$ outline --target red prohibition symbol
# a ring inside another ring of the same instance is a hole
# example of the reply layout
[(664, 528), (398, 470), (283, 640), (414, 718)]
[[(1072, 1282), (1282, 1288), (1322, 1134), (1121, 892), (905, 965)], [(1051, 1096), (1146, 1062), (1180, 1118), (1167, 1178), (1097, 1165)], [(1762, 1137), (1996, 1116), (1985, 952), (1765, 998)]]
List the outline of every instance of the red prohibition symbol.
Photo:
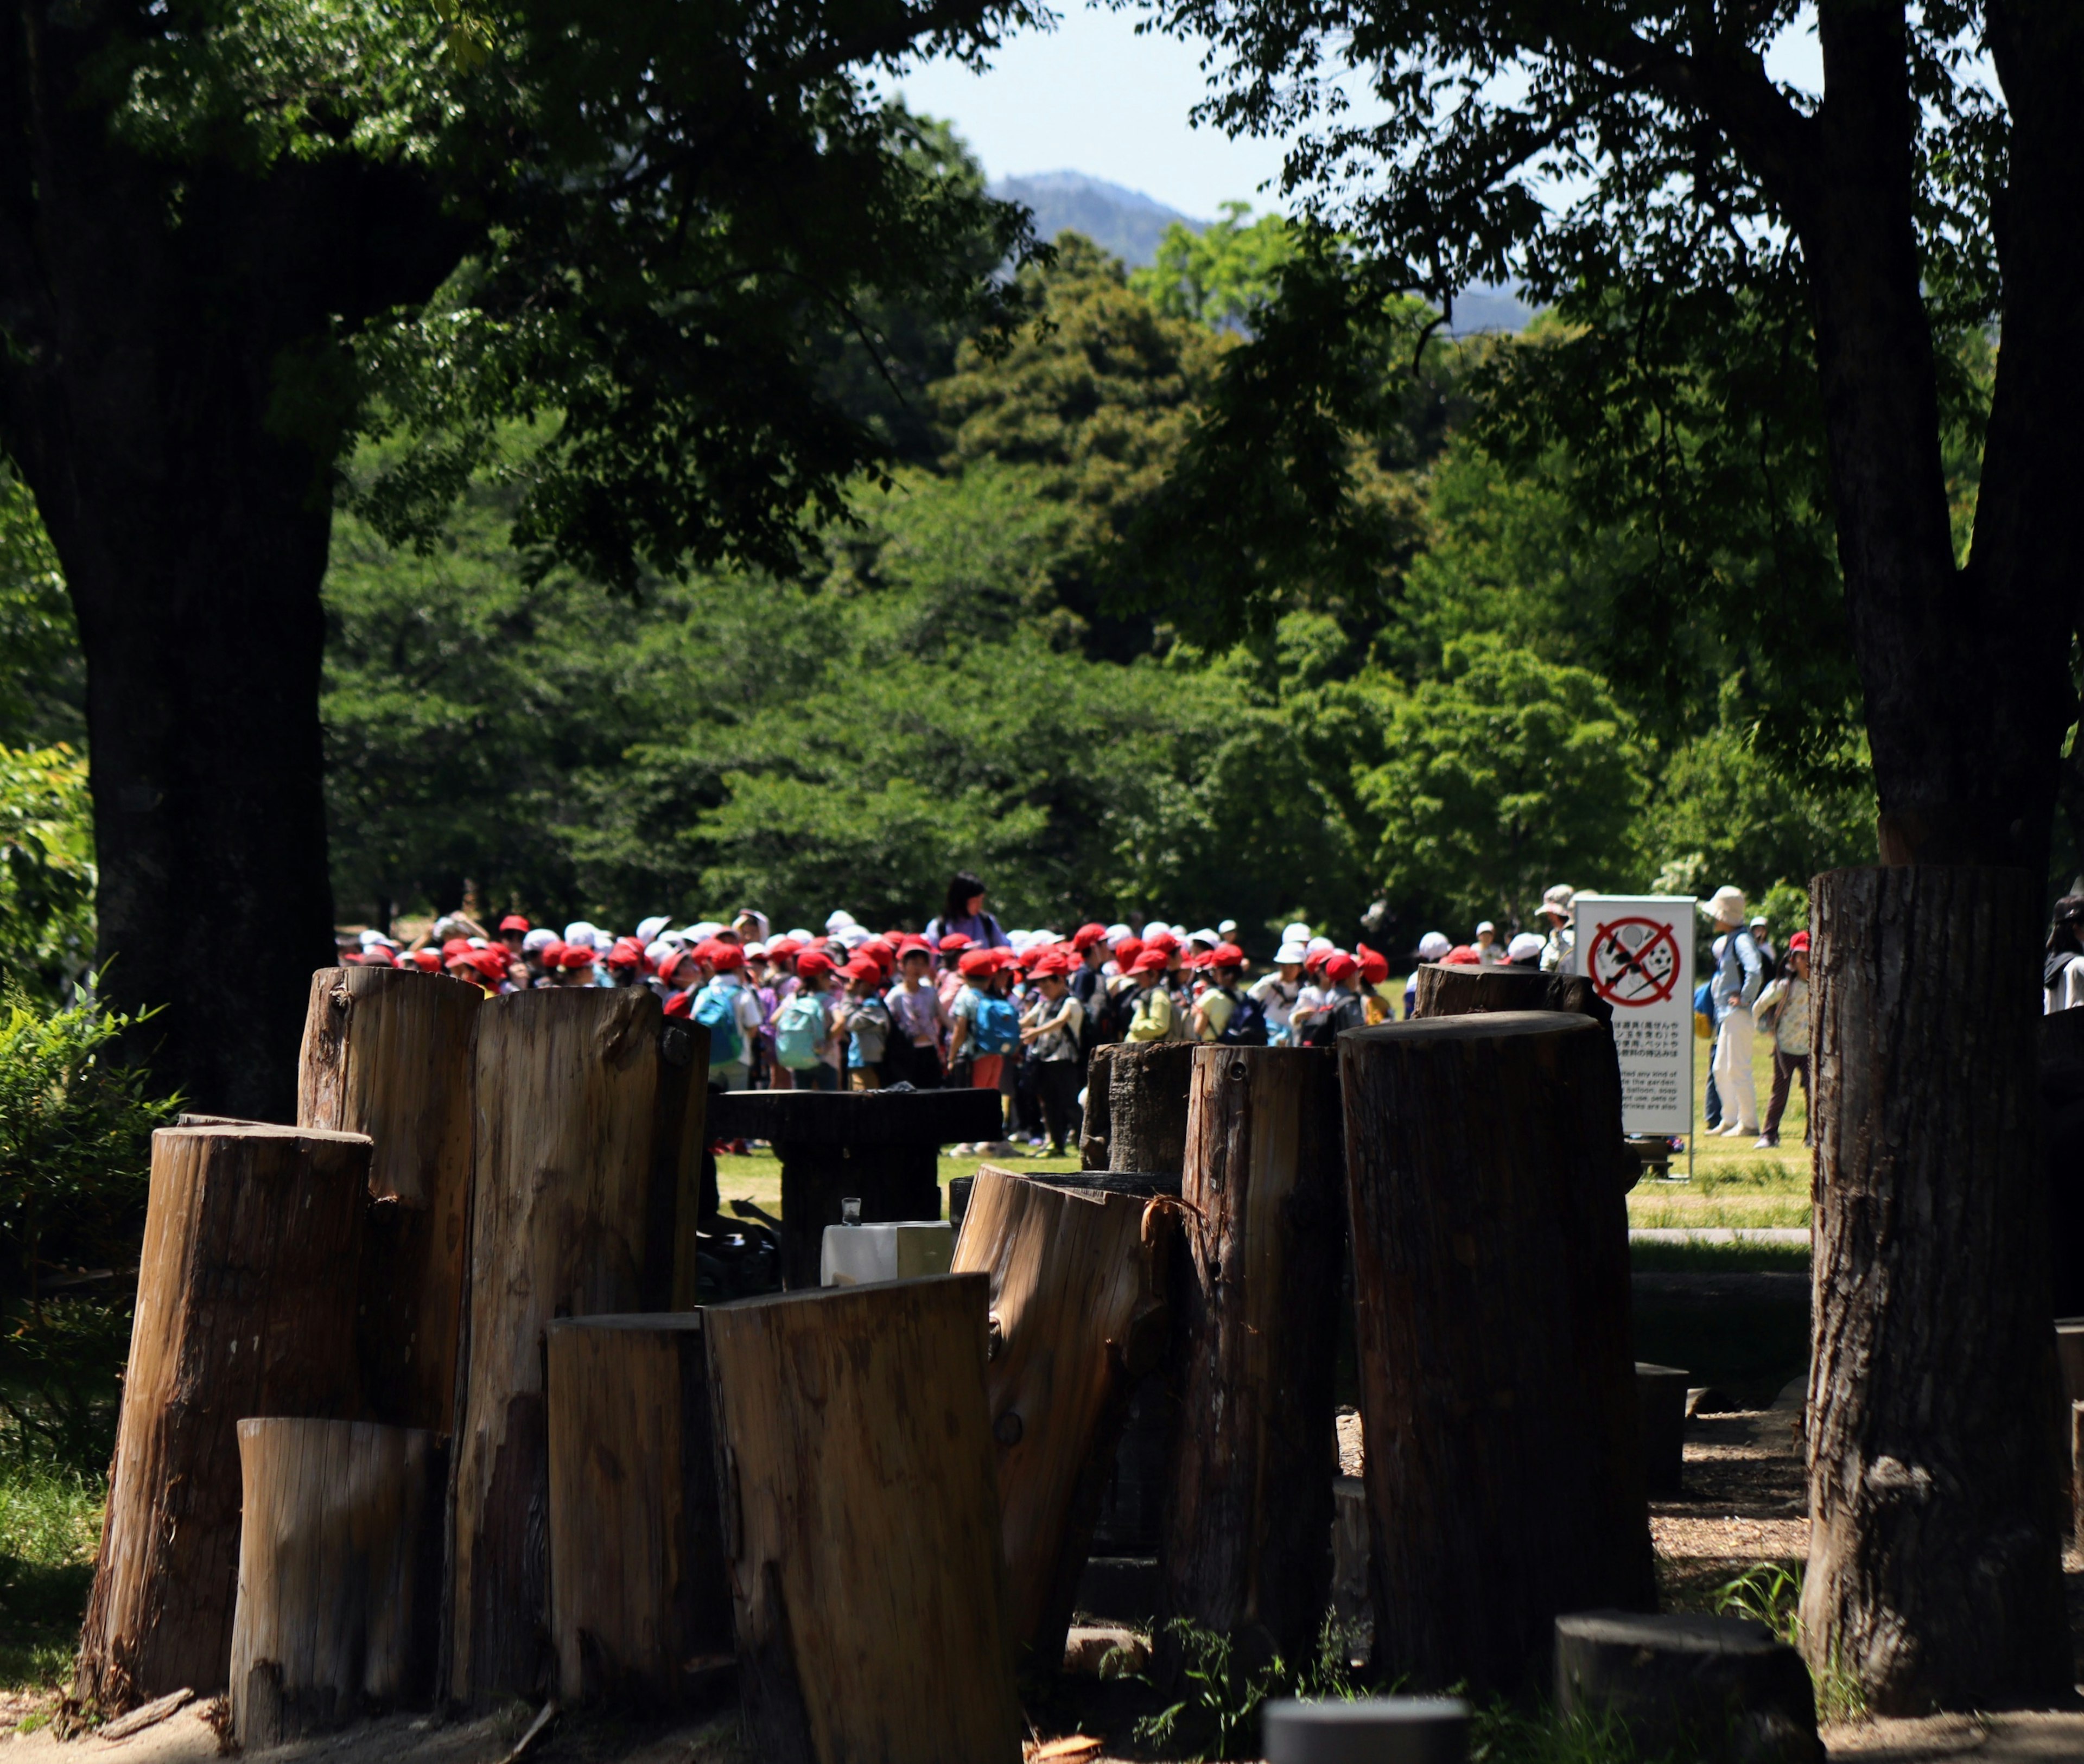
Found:
[(1619, 1008), (1646, 1008), (1671, 999), (1678, 983), (1681, 967), (1679, 950), (1670, 926), (1645, 917), (1625, 917), (1597, 926), (1593, 940), (1588, 971), (1595, 993)]

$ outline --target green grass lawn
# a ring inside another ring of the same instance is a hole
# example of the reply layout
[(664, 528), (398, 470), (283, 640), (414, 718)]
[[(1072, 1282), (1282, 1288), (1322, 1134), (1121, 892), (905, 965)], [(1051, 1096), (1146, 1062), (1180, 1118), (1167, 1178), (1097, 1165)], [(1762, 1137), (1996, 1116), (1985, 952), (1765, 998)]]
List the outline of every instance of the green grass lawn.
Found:
[[(1780, 1127), (1778, 1149), (1756, 1149), (1752, 1137), (1728, 1138), (1703, 1133), (1694, 1143), (1692, 1181), (1644, 1181), (1629, 1196), (1630, 1224), (1636, 1228), (1805, 1227), (1810, 1224), (1811, 1153), (1801, 1144), (1807, 1122), (1807, 1100), (1798, 1081)], [(1768, 1037), (1756, 1037), (1754, 1071), (1761, 1115), (1771, 1095), (1772, 1063)], [(1696, 1119), (1704, 1119), (1710, 1043), (1696, 1040), (1694, 1081)], [(1672, 1176), (1684, 1176), (1688, 1165), (1683, 1153), (1674, 1157)]]
[(0, 1466), (0, 1693), (54, 1690), (67, 1677), (91, 1583), (104, 1500), (99, 1484), (74, 1474), (28, 1464)]

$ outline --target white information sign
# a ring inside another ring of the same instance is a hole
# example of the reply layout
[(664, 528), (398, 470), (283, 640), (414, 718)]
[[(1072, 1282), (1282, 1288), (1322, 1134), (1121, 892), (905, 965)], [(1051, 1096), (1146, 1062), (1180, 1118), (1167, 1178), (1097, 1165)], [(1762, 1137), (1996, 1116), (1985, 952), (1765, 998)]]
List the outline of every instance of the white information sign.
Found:
[(1599, 895), (1580, 893), (1574, 903), (1576, 971), (1590, 978), (1594, 991), (1612, 1006), (1622, 1089), (1624, 1128), (1630, 1136), (1692, 1133), (1692, 1012), (1695, 899), (1692, 897)]

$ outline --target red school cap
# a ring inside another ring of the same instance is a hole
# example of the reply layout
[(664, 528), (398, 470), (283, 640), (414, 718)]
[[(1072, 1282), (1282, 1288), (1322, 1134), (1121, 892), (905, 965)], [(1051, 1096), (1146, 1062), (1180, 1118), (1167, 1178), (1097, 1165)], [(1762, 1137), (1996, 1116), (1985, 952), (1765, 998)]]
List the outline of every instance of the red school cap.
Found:
[(1128, 971), (1133, 976), (1150, 973), (1163, 973), (1169, 965), (1168, 953), (1162, 948), (1148, 947), (1137, 955)]
[(972, 978), (988, 975), (996, 971), (998, 965), (994, 950), (971, 948), (961, 953), (957, 964), (959, 971), (964, 976)]
[(1357, 946), (1359, 971), (1363, 980), (1372, 986), (1387, 979), (1389, 970), (1387, 957), (1384, 954), (1372, 950), (1363, 942)]
[(939, 947), (943, 953), (955, 953), (969, 950), (975, 947), (974, 940), (962, 933), (951, 933), (942, 937)]
[(1244, 958), (1241, 948), (1233, 943), (1220, 941), (1207, 958), (1207, 965), (1218, 968), (1242, 967)]
[(594, 966), (596, 961), (596, 951), (590, 945), (574, 944), (561, 945), (557, 965), (566, 970), (578, 970)]
[(1794, 933), (1789, 941), (1789, 954), (1809, 953), (1811, 947), (1811, 941), (1809, 932), (1805, 929)]
[(739, 946), (718, 941), (708, 954), (707, 958), (718, 972), (738, 971), (743, 968), (745, 959), (743, 950)]
[(1358, 964), (1354, 957), (1345, 950), (1333, 950), (1324, 962), (1324, 972), (1327, 978), (1336, 984), (1353, 977), (1358, 969)]
[(815, 979), (829, 975), (834, 971), (834, 964), (828, 955), (812, 949), (798, 957), (797, 966), (798, 975), (804, 979)]
[(421, 971), (432, 973), (439, 971), (442, 964), (439, 952), (431, 948), (423, 948), (412, 953), (412, 959)]
[(501, 920), (498, 928), (499, 932), (502, 934), (510, 931), (517, 931), (525, 934), (532, 929), (530, 921), (524, 916), (516, 914), (509, 914)]
[(617, 937), (607, 958), (608, 963), (612, 967), (641, 967), (645, 961), (643, 946), (633, 937)]
[(1447, 955), (1442, 958), (1442, 965), (1468, 966), (1480, 966), (1480, 958), (1474, 948), (1468, 945), (1458, 945), (1450, 950)]
[(1122, 940), (1114, 945), (1112, 953), (1120, 971), (1125, 974), (1132, 971), (1133, 965), (1143, 952), (1145, 945), (1141, 939), (1132, 936)]
[(1105, 927), (1095, 923), (1088, 923), (1079, 927), (1071, 939), (1072, 948), (1082, 954), (1094, 944), (1102, 941), (1105, 937)]

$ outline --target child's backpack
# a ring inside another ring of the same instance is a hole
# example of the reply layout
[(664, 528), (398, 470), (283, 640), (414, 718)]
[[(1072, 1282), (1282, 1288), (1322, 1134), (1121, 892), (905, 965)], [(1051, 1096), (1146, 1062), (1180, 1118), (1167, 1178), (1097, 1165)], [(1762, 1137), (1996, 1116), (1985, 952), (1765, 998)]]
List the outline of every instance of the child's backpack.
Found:
[(1019, 1036), (1019, 1016), (1010, 1000), (987, 994), (980, 999), (972, 1022), (972, 1046), (979, 1055), (1005, 1055), (1018, 1045)]
[(782, 1066), (794, 1072), (808, 1069), (818, 1064), (818, 1045), (825, 1035), (823, 1009), (815, 994), (801, 990), (783, 1002), (774, 1020), (777, 1056)]
[(1358, 995), (1349, 994), (1328, 1009), (1320, 1010), (1310, 1026), (1305, 1036), (1305, 1045), (1317, 1047), (1336, 1047), (1337, 1035), (1345, 1030), (1366, 1027), (1365, 1008)]
[(1230, 988), (1219, 988), (1232, 1000), (1233, 1009), (1223, 1028), (1216, 1039), (1219, 1044), (1230, 1046), (1266, 1046), (1269, 1040), (1268, 1026), (1262, 1003), (1248, 993), (1242, 993)]
[(709, 1030), (710, 1036), (710, 1069), (743, 1060), (744, 1051), (735, 1009), (736, 993), (705, 987), (696, 999), (692, 1013), (693, 1021)]
[(882, 998), (872, 996), (849, 1003), (845, 1026), (859, 1056), (857, 1064), (864, 1068), (881, 1065), (892, 1026), (889, 1010)]

